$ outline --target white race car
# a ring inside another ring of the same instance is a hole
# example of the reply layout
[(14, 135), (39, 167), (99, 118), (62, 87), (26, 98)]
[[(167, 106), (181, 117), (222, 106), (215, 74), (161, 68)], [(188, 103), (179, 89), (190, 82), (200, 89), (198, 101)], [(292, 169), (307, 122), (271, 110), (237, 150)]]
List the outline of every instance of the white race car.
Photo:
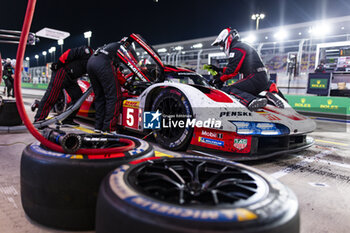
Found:
[[(128, 78), (131, 88), (123, 91), (123, 102), (119, 122), (119, 126), (124, 129), (145, 134), (153, 133), (156, 141), (163, 147), (170, 150), (184, 150), (188, 149), (199, 153), (219, 156), (235, 160), (249, 160), (269, 157), (274, 155), (302, 150), (312, 145), (313, 140), (306, 135), (316, 129), (316, 125), (314, 121), (297, 113), (284, 99), (275, 94), (283, 103), (285, 107), (282, 109), (270, 104), (256, 112), (251, 112), (234, 97), (210, 86), (202, 76), (191, 70), (164, 65), (159, 56), (139, 35), (132, 34), (118, 52), (118, 55), (125, 65), (123, 72)], [(80, 108), (79, 116), (92, 118), (94, 114), (93, 104), (94, 94), (92, 93)], [(90, 84), (85, 81), (79, 81), (81, 87), (84, 92)], [(264, 91), (261, 96), (265, 95)]]

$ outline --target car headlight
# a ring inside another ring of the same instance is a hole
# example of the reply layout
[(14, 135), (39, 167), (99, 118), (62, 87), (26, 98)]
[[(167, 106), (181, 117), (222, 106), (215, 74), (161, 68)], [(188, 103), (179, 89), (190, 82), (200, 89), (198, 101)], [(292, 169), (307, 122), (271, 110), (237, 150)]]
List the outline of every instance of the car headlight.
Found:
[(249, 122), (241, 122), (231, 121), (231, 123), (235, 125), (237, 129), (236, 132), (241, 135), (262, 135), (266, 136), (281, 135), (285, 135), (290, 133), (290, 130), (285, 126), (280, 124), (272, 123)]

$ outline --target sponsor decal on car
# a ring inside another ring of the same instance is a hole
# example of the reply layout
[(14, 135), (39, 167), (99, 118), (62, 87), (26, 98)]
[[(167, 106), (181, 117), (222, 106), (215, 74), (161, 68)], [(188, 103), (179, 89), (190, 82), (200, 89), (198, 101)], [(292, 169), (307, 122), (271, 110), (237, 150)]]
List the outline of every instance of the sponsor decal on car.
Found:
[[(248, 154), (251, 152), (252, 142), (252, 136), (247, 135), (247, 136), (238, 135), (236, 132), (224, 131), (215, 129), (205, 128), (206, 129), (194, 127), (193, 137), (191, 141), (191, 145), (211, 149), (217, 150), (219, 154), (221, 152), (235, 153), (244, 154)], [(245, 146), (241, 146), (237, 145), (238, 148), (234, 147), (235, 139), (243, 139), (242, 143), (246, 142)], [(206, 139), (217, 141), (222, 141), (223, 143), (208, 142)], [(242, 149), (237, 149), (239, 148), (244, 148)]]
[(93, 94), (90, 94), (86, 100), (84, 101), (89, 102), (93, 102), (95, 97)]
[(123, 103), (123, 107), (134, 108), (138, 108), (139, 106), (140, 101), (139, 103), (139, 101), (135, 101), (125, 100)]
[(275, 115), (272, 114), (264, 111), (258, 111), (260, 112), (256, 112), (268, 120), (273, 121), (280, 121), (281, 119)]
[(224, 141), (217, 140), (201, 137), (199, 137), (198, 140), (198, 142), (209, 144), (217, 146), (219, 146), (223, 147), (224, 145)]
[(209, 137), (222, 139), (223, 138), (223, 134), (219, 133), (209, 132), (211, 131), (202, 130), (201, 135)]
[(242, 150), (246, 148), (248, 144), (248, 139), (234, 139), (234, 143), (233, 146), (239, 150)]
[(236, 116), (234, 117), (241, 116), (252, 116), (252, 113), (250, 112), (241, 111), (231, 112), (227, 111), (229, 112), (220, 112), (220, 117), (226, 116), (227, 117)]

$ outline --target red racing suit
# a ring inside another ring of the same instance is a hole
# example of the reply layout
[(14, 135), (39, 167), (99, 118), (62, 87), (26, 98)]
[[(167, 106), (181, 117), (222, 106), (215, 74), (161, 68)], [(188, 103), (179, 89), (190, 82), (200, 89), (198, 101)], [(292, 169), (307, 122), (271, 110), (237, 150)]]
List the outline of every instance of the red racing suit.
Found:
[[(37, 112), (35, 116), (35, 121), (40, 121), (46, 119), (51, 109), (57, 101), (63, 87), (67, 91), (72, 100), (73, 105), (82, 95), (82, 91), (77, 83), (77, 79), (83, 75), (87, 73), (87, 62), (93, 51), (90, 47), (84, 46), (80, 47), (74, 48), (68, 50), (61, 55), (57, 63), (57, 70), (53, 70), (49, 84), (47, 89), (44, 95), (39, 104)], [(68, 118), (72, 120), (78, 111), (78, 110), (71, 114)]]
[(239, 73), (243, 74), (243, 79), (240, 80), (229, 86), (223, 87), (221, 89), (226, 92), (230, 94), (235, 96), (243, 105), (248, 106), (251, 101), (257, 98), (258, 94), (263, 91), (267, 88), (269, 79), (266, 72), (266, 69), (260, 57), (254, 48), (247, 44), (240, 41), (231, 44), (229, 56), (228, 63), (224, 69), (223, 67), (223, 74), (220, 78), (221, 81), (224, 82), (234, 77)]

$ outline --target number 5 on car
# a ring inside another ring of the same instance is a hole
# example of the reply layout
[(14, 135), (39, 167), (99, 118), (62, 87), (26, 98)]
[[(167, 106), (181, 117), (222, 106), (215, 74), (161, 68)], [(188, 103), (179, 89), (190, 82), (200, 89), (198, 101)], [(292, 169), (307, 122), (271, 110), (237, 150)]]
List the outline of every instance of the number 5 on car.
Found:
[(128, 128), (137, 129), (138, 129), (139, 121), (139, 116), (138, 118), (139, 112), (139, 102), (137, 101), (130, 101), (126, 100), (123, 102), (122, 121), (122, 125)]

